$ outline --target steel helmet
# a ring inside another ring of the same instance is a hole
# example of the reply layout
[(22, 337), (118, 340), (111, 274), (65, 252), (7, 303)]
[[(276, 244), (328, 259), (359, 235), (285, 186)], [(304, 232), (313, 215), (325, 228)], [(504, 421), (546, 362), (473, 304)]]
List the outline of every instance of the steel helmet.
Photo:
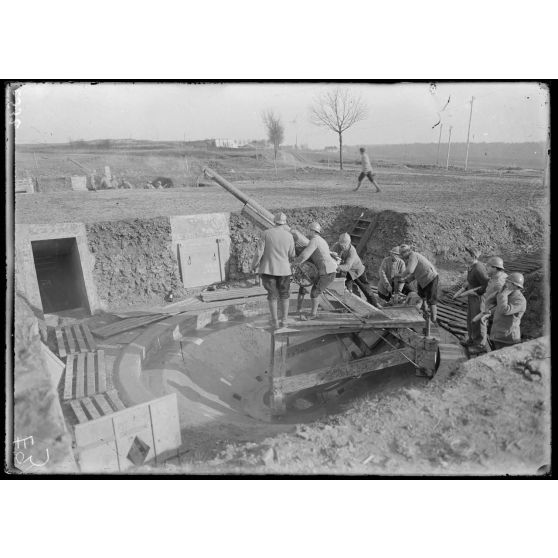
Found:
[(280, 213), (275, 214), (274, 219), (274, 223), (279, 225), (283, 225), (286, 224), (287, 220), (286, 216), (285, 214), (280, 212)]
[(502, 258), (497, 256), (492, 256), (487, 262), (487, 264), (493, 267), (495, 267), (503, 270), (504, 268), (504, 263)]
[(317, 222), (312, 222), (309, 227), (310, 230), (315, 232), (317, 233), (321, 233), (322, 231), (322, 229), (319, 223)]
[(399, 248), (400, 252), (400, 255), (403, 255), (403, 253), (408, 253), (411, 251), (411, 247), (407, 244), (401, 244)]
[(524, 288), (524, 275), (518, 272), (512, 272), (514, 273), (510, 273), (506, 280), (506, 282), (510, 282), (511, 283), (522, 289)]
[(341, 245), (348, 246), (351, 242), (351, 238), (349, 234), (347, 233), (342, 233), (339, 237), (339, 242)]
[(400, 250), (399, 246), (396, 246), (390, 250), (390, 253), (397, 255), (400, 255)]

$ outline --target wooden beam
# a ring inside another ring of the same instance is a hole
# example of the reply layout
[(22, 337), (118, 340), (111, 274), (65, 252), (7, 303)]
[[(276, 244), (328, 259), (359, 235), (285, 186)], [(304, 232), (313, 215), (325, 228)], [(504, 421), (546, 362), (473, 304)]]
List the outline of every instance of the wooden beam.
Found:
[(107, 391), (107, 382), (105, 365), (104, 350), (99, 350), (97, 353), (97, 364), (98, 376), (97, 380), (98, 384), (98, 389), (96, 390), (100, 393)]
[(96, 344), (92, 336), (91, 332), (89, 328), (86, 324), (82, 324), (82, 328), (85, 336), (85, 338), (89, 347), (89, 351), (93, 352), (97, 350)]
[(64, 392), (63, 397), (66, 401), (72, 399), (73, 389), (73, 378), (74, 374), (73, 371), (73, 367), (74, 355), (68, 355), (66, 362), (65, 369), (65, 377)]
[(286, 360), (288, 349), (288, 337), (278, 336), (271, 334), (271, 341), (270, 375), (271, 385), (271, 409), (274, 414), (280, 414), (285, 412), (286, 408), (284, 394), (280, 387), (276, 384), (276, 380), (284, 378), (286, 373)]
[(77, 353), (76, 378), (76, 398), (79, 399), (85, 397), (85, 353)]
[(90, 396), (96, 393), (95, 368), (94, 360), (95, 354), (93, 353), (85, 353), (86, 359), (87, 379), (86, 383), (87, 387), (87, 395)]
[(55, 327), (55, 333), (57, 341), (59, 352), (59, 356), (62, 358), (66, 357), (67, 352), (65, 347), (61, 328), (57, 327), (56, 329)]
[(76, 337), (79, 352), (87, 352), (87, 347), (84, 340), (80, 330), (80, 326), (77, 324), (73, 324), (72, 328), (75, 333), (75, 339)]
[(66, 336), (68, 344), (70, 354), (78, 352), (76, 349), (75, 343), (73, 338), (71, 326), (64, 326), (63, 330)]
[(336, 343), (338, 340), (336, 336), (330, 335), (321, 335), (321, 336), (308, 340), (303, 341), (296, 344), (290, 341), (287, 352), (289, 357), (309, 351), (317, 348), (321, 348), (332, 343)]
[(407, 348), (406, 349), (390, 351), (352, 361), (347, 363), (343, 363), (329, 367), (317, 369), (313, 371), (306, 373), (288, 377), (281, 377), (273, 378), (273, 388), (278, 390), (284, 394), (295, 392), (342, 379), (357, 376), (371, 372), (394, 366), (409, 363), (403, 355), (404, 354), (413, 360), (415, 351), (411, 349)]

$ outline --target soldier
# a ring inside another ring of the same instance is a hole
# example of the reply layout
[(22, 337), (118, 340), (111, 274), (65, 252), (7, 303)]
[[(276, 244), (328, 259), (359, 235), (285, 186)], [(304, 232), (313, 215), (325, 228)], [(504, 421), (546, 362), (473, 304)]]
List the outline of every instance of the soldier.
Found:
[(367, 177), (371, 183), (375, 186), (377, 192), (381, 191), (375, 180), (375, 175), (369, 158), (364, 147), (360, 147), (362, 170), (358, 178), (357, 186), (354, 191), (358, 191), (364, 178)]
[(392, 296), (396, 298), (403, 294), (407, 296), (410, 292), (409, 286), (405, 283), (399, 280), (405, 272), (405, 262), (401, 259), (399, 245), (390, 250), (389, 256), (385, 257), (382, 261), (379, 270), (378, 295), (384, 301), (389, 302)]
[(416, 278), (418, 296), (423, 300), (423, 304), (427, 302), (430, 308), (432, 322), (437, 322), (438, 279), (438, 272), (432, 263), (425, 257), (417, 252), (413, 251), (409, 245), (403, 244), (400, 247), (400, 254), (402, 258), (406, 263), (406, 268), (402, 280), (405, 282), (409, 282)]
[(356, 286), (358, 286), (364, 295), (368, 303), (378, 308), (379, 305), (369, 283), (367, 276), (365, 267), (357, 253), (355, 248), (351, 243), (351, 237), (347, 232), (340, 235), (339, 240), (332, 248), (331, 255), (338, 260), (338, 270), (346, 273), (345, 287), (351, 292), (355, 292)]
[(310, 295), (312, 306), (310, 317), (306, 317), (301, 314), (303, 301), (306, 291), (303, 286), (299, 291), (297, 309), (301, 319), (316, 319), (319, 305), (319, 297), (329, 285), (333, 282), (337, 268), (337, 263), (331, 258), (329, 246), (326, 241), (321, 237), (322, 229), (318, 222), (314, 222), (310, 224), (310, 242), (295, 259), (294, 264), (300, 264), (311, 259), (318, 269), (319, 276), (315, 281), (312, 287)]
[(465, 260), (468, 266), (466, 283), (453, 295), (453, 299), (467, 295), (467, 320), (468, 338), (463, 344), (469, 347), (469, 351), (476, 352), (485, 352), (487, 349), (487, 332), (485, 320), (475, 321), (474, 319), (478, 314), (484, 310), (484, 302), (483, 298), (489, 279), (486, 269), (483, 263), (478, 260), (480, 256), (480, 251), (474, 248), (466, 248)]
[(524, 286), (524, 278), (522, 274), (517, 272), (512, 272), (507, 278), (503, 287), (496, 296), (496, 306), (493, 312), (493, 322), (491, 332), (491, 340), (495, 348), (498, 349), (521, 342), (520, 322), (526, 310), (526, 300), (522, 293)]
[[(262, 283), (268, 294), (267, 298), (271, 317), (270, 323), (273, 328), (283, 327), (287, 326), (289, 306), (291, 274), (290, 262), (295, 256), (295, 247), (293, 237), (286, 226), (286, 217), (284, 213), (279, 213), (274, 216), (275, 226), (264, 231), (252, 263), (253, 270), (261, 275)], [(278, 298), (281, 302), (281, 322), (278, 321)]]

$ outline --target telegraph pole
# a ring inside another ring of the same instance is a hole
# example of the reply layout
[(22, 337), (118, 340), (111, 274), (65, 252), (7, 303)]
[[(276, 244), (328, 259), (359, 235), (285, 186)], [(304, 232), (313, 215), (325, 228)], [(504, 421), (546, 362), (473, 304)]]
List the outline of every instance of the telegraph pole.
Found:
[(470, 111), (469, 124), (468, 124), (467, 145), (466, 150), (465, 167), (464, 169), (466, 172), (468, 165), (469, 141), (471, 124), (473, 105), (474, 99), (476, 99), (472, 95), (470, 103), (471, 104)]
[(543, 187), (550, 187), (550, 130), (547, 134), (547, 139), (545, 149), (545, 168), (543, 176)]
[(449, 127), (448, 147), (447, 153), (446, 170), (448, 170), (449, 166), (450, 149), (451, 143), (451, 138), (452, 126)]
[(444, 124), (440, 123), (440, 127), (438, 145), (437, 149), (436, 166), (440, 165), (439, 164), (439, 155), (441, 139), (442, 133), (443, 125)]

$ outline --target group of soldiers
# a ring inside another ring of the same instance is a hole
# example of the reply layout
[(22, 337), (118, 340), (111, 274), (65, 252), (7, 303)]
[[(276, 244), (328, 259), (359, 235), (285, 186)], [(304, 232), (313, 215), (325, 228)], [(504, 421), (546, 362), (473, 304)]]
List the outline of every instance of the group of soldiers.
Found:
[[(351, 236), (345, 231), (331, 248), (323, 237), (322, 227), (315, 221), (309, 225), (309, 242), (296, 230), (289, 227), (284, 212), (274, 215), (275, 226), (263, 232), (252, 262), (252, 270), (261, 276), (263, 286), (266, 290), (271, 317), (270, 326), (275, 329), (288, 326), (290, 287), (293, 268), (305, 275), (311, 285), (310, 295), (311, 307), (309, 314), (303, 314), (302, 309), (307, 287), (299, 286), (297, 302), (297, 313), (300, 320), (313, 320), (318, 318), (319, 298), (331, 284), (339, 272), (345, 274), (345, 289), (360, 295), (359, 289), (369, 304), (379, 308), (382, 304), (403, 303), (420, 305), (429, 315), (429, 319), (436, 323), (439, 285), (439, 275), (434, 265), (424, 256), (405, 244), (392, 248), (379, 267), (378, 298), (372, 290), (365, 266), (351, 242)], [(487, 267), (479, 261), (479, 250), (467, 249), (467, 280), (455, 294), (454, 298), (468, 296), (468, 338), (464, 343), (470, 352), (484, 352), (520, 342), (520, 321), (526, 309), (526, 301), (523, 295), (524, 279), (521, 273), (505, 274), (502, 258), (493, 257), (488, 260)], [(304, 264), (307, 260), (317, 268), (317, 275), (304, 271)]]

